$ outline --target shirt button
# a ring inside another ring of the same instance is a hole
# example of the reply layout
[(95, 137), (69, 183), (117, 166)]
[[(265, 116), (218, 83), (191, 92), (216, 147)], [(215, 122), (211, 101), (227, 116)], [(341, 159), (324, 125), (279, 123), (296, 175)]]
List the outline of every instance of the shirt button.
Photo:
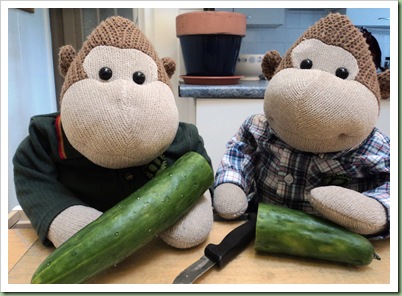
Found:
[(126, 173), (125, 175), (125, 179), (128, 181), (132, 181), (134, 179), (134, 175), (131, 173)]
[(289, 174), (285, 176), (284, 181), (289, 185), (293, 183), (294, 179), (292, 175), (290, 174)]

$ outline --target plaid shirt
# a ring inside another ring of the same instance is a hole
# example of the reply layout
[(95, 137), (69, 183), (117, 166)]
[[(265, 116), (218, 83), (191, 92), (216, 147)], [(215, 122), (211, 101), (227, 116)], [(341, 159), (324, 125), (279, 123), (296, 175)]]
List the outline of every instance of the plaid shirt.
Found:
[(335, 185), (342, 186), (359, 192), (380, 202), (387, 210), (388, 221), (390, 203), (389, 192), (390, 184), (389, 180), (390, 164), (390, 140), (375, 128), (368, 138), (359, 146), (349, 150), (333, 153), (316, 154), (299, 151), (289, 146), (276, 136), (263, 115), (253, 115), (244, 122), (235, 136), (227, 143), (227, 150), (217, 170), (215, 181), (215, 187), (223, 183), (232, 183), (241, 187), (247, 195), (249, 200), (256, 197), (258, 201), (281, 205), (311, 213), (316, 213), (307, 199), (310, 191), (317, 186)]

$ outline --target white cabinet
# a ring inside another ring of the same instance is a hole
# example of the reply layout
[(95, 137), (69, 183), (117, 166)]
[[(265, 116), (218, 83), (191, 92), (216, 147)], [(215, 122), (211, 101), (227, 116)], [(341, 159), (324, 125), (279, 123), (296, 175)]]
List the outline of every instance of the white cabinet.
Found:
[(283, 8), (225, 8), (216, 8), (216, 11), (228, 11), (241, 13), (246, 15), (247, 21), (247, 27), (267, 27), (274, 28), (284, 24), (285, 18), (285, 9)]
[(214, 171), (215, 173), (217, 169), (222, 157), (226, 150), (226, 144), (233, 136), (248, 116), (255, 114), (263, 114), (263, 99), (241, 99), (237, 98), (229, 99), (219, 99), (215, 98), (207, 99), (200, 99), (196, 98), (196, 125), (200, 134), (203, 139), (206, 150), (211, 159)]
[(390, 9), (388, 8), (347, 8), (346, 11), (346, 15), (350, 18), (354, 25), (358, 26), (373, 27), (378, 27), (389, 28), (390, 24)]

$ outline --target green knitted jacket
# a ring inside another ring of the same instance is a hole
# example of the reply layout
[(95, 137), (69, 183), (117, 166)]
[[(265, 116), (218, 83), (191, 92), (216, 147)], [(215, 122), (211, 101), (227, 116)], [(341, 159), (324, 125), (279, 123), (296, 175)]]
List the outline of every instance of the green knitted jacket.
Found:
[(61, 125), (59, 113), (50, 114), (31, 117), (29, 128), (29, 136), (25, 138), (19, 146), (13, 158), (15, 187), (18, 201), (45, 245), (51, 245), (46, 237), (50, 224), (57, 215), (68, 207), (75, 205), (86, 205), (97, 209), (102, 212), (110, 208), (149, 181), (157, 172), (170, 165), (188, 151), (196, 151), (205, 157), (211, 165), (210, 159), (205, 150), (203, 141), (194, 125), (184, 123), (180, 123), (175, 139), (165, 153), (147, 165), (120, 169), (108, 169), (94, 164), (73, 148), (66, 138)]

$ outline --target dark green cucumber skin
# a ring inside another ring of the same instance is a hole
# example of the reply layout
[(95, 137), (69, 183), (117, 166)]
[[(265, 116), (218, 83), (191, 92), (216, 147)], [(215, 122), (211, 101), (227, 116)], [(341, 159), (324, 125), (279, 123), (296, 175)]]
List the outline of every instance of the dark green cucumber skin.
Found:
[(105, 212), (97, 219), (79, 231), (53, 252), (37, 269), (31, 279), (31, 283), (40, 284), (58, 283), (63, 284), (84, 282), (99, 272), (117, 264), (149, 242), (157, 235), (178, 221), (197, 201), (200, 197), (213, 183), (213, 170), (203, 156), (194, 152), (189, 152), (184, 155), (171, 166), (163, 171), (141, 188), (113, 207)]
[(275, 205), (260, 203), (258, 209), (256, 229), (255, 249), (262, 252), (279, 253), (350, 264), (356, 266), (369, 265), (373, 259), (375, 252), (373, 246), (368, 239), (360, 235), (347, 230), (331, 222), (304, 212)]

